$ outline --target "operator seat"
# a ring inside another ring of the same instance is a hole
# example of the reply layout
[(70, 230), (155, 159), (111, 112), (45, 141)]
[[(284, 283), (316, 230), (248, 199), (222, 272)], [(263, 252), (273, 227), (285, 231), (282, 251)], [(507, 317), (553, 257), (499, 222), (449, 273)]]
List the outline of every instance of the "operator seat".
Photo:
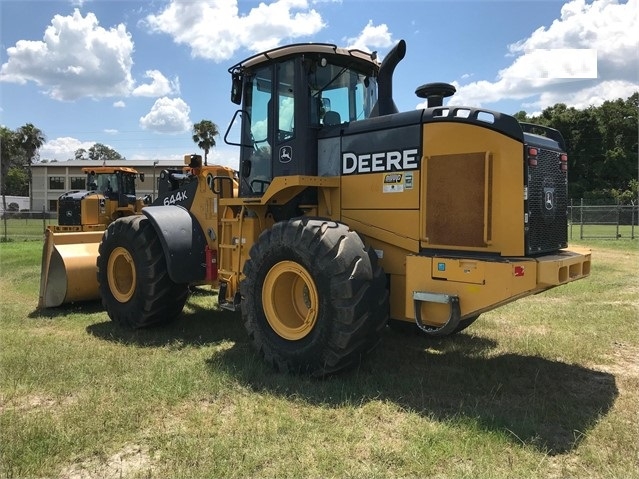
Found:
[(324, 125), (331, 126), (337, 125), (341, 124), (341, 117), (339, 113), (340, 112), (330, 110), (326, 112), (325, 112), (323, 120)]

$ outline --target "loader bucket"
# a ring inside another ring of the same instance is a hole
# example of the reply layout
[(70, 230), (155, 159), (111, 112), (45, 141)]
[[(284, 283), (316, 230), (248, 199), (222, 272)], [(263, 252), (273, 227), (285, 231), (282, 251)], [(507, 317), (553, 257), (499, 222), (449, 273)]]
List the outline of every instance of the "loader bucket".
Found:
[(98, 254), (98, 248), (104, 231), (86, 232), (57, 232), (47, 229), (45, 235), (45, 241), (43, 249), (40, 285), (39, 308), (50, 308), (77, 301), (95, 300), (99, 298), (99, 291), (96, 270), (96, 261)]

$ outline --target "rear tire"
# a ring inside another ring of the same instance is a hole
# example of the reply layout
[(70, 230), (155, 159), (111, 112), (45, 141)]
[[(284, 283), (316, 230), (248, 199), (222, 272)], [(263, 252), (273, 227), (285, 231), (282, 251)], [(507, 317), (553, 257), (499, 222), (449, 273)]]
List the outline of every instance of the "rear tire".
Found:
[(97, 276), (102, 303), (112, 321), (127, 328), (140, 328), (168, 323), (176, 319), (182, 310), (188, 295), (188, 284), (179, 284), (172, 281), (169, 277), (163, 250), (158, 237), (148, 218), (142, 215), (135, 215), (118, 219), (109, 225), (100, 244), (97, 262)]
[(385, 275), (378, 265), (376, 253), (364, 245), (360, 237), (343, 224), (321, 219), (299, 218), (274, 224), (272, 229), (263, 232), (251, 250), (243, 271), (245, 278), (241, 285), (243, 319), (252, 344), (265, 360), (278, 371), (307, 373), (315, 376), (324, 376), (357, 364), (362, 356), (378, 344), (388, 319), (389, 306)]

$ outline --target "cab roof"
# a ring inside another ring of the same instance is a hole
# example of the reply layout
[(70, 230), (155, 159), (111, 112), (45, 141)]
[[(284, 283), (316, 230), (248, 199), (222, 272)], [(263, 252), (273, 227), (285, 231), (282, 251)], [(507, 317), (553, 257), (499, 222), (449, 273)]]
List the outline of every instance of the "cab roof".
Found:
[(354, 60), (361, 65), (365, 65), (371, 67), (377, 72), (380, 64), (377, 60), (376, 52), (370, 53), (357, 49), (352, 49), (340, 48), (333, 44), (317, 43), (299, 43), (279, 47), (254, 55), (236, 64), (229, 68), (229, 73), (234, 74), (242, 73), (244, 70), (251, 69), (258, 65), (278, 59), (288, 57), (300, 56), (306, 54), (317, 54), (331, 56), (337, 56)]
[(134, 169), (129, 167), (113, 166), (98, 166), (94, 167), (86, 167), (82, 168), (83, 173), (91, 173), (93, 172), (97, 174), (103, 173), (104, 174), (109, 174), (113, 173), (118, 172), (133, 174), (138, 174), (138, 171)]

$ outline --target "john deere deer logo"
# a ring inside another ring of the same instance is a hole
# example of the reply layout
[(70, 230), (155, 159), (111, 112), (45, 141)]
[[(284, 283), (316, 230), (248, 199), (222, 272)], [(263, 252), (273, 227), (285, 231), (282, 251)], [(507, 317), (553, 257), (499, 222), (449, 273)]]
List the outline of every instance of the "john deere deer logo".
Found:
[(279, 151), (279, 161), (282, 163), (287, 163), (291, 161), (292, 159), (292, 147), (290, 146), (282, 146)]
[(544, 191), (544, 203), (545, 209), (551, 211), (554, 207), (554, 189), (549, 188), (545, 188)]

